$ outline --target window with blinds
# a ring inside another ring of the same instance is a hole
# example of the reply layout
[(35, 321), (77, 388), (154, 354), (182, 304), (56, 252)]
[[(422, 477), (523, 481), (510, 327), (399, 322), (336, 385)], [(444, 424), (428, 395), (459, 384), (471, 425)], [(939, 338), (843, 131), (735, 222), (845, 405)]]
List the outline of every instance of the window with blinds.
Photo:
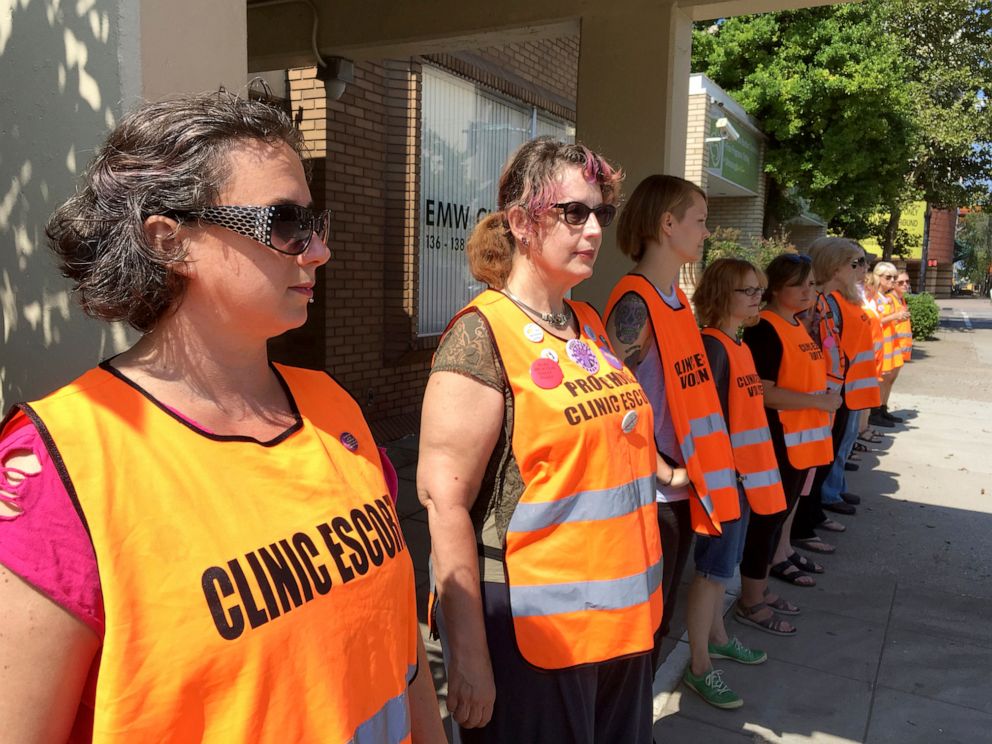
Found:
[(440, 335), (452, 316), (485, 287), (475, 280), (468, 271), (465, 248), (468, 237), (478, 220), (496, 207), (497, 190), (501, 170), (508, 157), (525, 141), (539, 135), (550, 135), (574, 142), (574, 128), (568, 123), (558, 120), (531, 106), (499, 97), (467, 81), (425, 65), (422, 78), (422, 116), (418, 335), (425, 336)]

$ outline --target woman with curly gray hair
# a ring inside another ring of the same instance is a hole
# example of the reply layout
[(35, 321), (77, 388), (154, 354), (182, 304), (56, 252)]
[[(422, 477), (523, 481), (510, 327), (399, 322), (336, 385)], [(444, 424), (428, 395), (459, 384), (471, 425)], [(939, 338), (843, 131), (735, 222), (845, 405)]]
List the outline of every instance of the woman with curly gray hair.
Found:
[(143, 106), (123, 119), (98, 151), (77, 194), (58, 209), (48, 225), (48, 238), (87, 315), (127, 323), (143, 334), (135, 345), (40, 400), (13, 406), (0, 427), (0, 674), (5, 741), (311, 741), (391, 743), (444, 740), (429, 672), (417, 624), (412, 565), (389, 492), (388, 471), (356, 403), (327, 374), (269, 363), (266, 341), (305, 322), (318, 268), (328, 260), (329, 213), (313, 207), (303, 164), (302, 138), (283, 114), (265, 104), (222, 93), (187, 96)]

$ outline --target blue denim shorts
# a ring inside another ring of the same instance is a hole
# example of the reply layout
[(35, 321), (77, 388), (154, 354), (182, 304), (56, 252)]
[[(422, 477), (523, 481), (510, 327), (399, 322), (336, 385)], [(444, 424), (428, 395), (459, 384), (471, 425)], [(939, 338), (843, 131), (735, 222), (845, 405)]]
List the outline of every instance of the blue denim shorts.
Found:
[(722, 534), (718, 537), (697, 535), (694, 552), (695, 569), (700, 575), (721, 582), (725, 582), (731, 579), (742, 559), (749, 516), (749, 507), (742, 486), (738, 484), (741, 517), (731, 522), (722, 523)]

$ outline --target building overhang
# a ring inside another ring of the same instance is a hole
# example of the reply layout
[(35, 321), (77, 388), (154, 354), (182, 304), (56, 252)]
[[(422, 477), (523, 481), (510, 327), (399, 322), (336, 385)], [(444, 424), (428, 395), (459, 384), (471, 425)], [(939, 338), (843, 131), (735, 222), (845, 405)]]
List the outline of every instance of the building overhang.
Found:
[[(578, 33), (582, 18), (593, 18), (598, 23), (609, 22), (610, 17), (628, 15), (633, 11), (626, 2), (604, 3), (587, 0), (503, 0), (495, 13), (492, 4), (459, 0), (409, 0), (403, 3), (385, 0), (248, 0), (248, 63), (250, 72), (310, 65), (316, 62), (314, 47), (323, 56), (344, 56), (355, 60), (380, 59), (449, 52), (515, 42), (569, 36)], [(747, 14), (838, 4), (823, 0), (654, 0), (658, 5), (678, 8), (693, 21)], [(632, 39), (630, 43), (651, 43), (647, 34), (643, 40)]]

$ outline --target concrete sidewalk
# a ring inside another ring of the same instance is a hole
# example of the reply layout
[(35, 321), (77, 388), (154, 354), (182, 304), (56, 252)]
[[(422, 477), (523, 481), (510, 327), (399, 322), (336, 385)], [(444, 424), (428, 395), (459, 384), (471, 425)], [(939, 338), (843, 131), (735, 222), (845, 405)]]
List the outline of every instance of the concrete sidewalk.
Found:
[[(937, 340), (922, 344), (896, 384), (890, 408), (908, 419), (865, 456), (858, 473), (849, 473), (849, 488), (864, 497), (857, 516), (838, 519), (849, 526), (847, 533), (825, 537), (839, 547), (836, 556), (815, 556), (827, 569), (813, 589), (794, 587), (774, 580), (776, 589), (804, 610), (794, 621), (800, 630), (794, 638), (775, 637), (727, 619), (728, 630), (749, 645), (768, 650), (769, 662), (754, 668), (722, 662), (726, 681), (746, 700), (738, 711), (715, 710), (677, 684), (689, 655), (685, 638), (666, 642), (668, 657), (655, 679), (655, 735), (657, 742), (831, 742), (891, 743), (992, 742), (992, 538), (992, 306), (985, 300), (941, 301), (945, 326)], [(398, 508), (415, 565), (420, 616), (425, 619), (429, 537), (426, 516), (415, 495), (416, 438), (393, 442), (388, 451), (399, 471), (401, 487)], [(443, 706), (445, 683), (438, 646), (427, 644), (433, 672)], [(680, 636), (685, 605), (684, 584), (671, 635)]]

